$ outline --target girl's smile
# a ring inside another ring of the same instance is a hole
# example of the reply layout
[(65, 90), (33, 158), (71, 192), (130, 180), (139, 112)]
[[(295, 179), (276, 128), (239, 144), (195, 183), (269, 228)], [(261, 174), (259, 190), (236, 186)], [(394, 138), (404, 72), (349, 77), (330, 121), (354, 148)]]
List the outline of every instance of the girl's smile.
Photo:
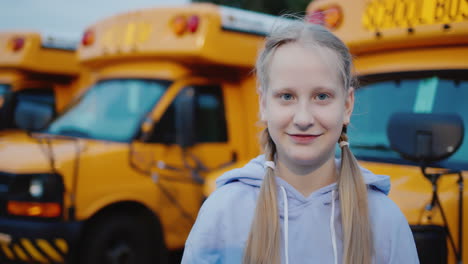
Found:
[(308, 144), (312, 143), (315, 139), (319, 137), (321, 135), (303, 134), (291, 134), (287, 133), (290, 137), (293, 142), (297, 144)]

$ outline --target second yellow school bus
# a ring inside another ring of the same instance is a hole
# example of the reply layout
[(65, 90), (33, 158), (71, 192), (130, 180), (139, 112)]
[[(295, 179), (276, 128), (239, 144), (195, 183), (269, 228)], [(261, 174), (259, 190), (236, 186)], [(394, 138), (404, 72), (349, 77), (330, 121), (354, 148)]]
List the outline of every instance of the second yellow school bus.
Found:
[(44, 130), (35, 134), (17, 133), (6, 136), (0, 142), (0, 253), (3, 260), (42, 263), (158, 263), (165, 263), (168, 253), (182, 249), (204, 197), (202, 190), (205, 175), (211, 171), (227, 167), (238, 160), (246, 160), (258, 152), (255, 123), (257, 119), (257, 98), (254, 78), (251, 73), (255, 58), (264, 36), (278, 19), (267, 15), (207, 4), (194, 4), (188, 6), (139, 10), (107, 18), (89, 27), (78, 50), (79, 61), (96, 79), (80, 99), (67, 109)]

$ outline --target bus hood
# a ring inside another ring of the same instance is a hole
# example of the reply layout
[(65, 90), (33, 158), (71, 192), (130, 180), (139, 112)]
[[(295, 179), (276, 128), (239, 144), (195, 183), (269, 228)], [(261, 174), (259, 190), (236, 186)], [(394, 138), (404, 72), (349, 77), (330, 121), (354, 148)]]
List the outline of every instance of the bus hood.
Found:
[(87, 156), (99, 156), (100, 153), (105, 153), (117, 148), (122, 150), (127, 149), (126, 144), (120, 143), (101, 141), (89, 139), (79, 138), (54, 137), (53, 135), (35, 134), (33, 137), (24, 132), (8, 133), (0, 138), (0, 172), (15, 174), (40, 173), (53, 172), (52, 163), (56, 171), (63, 173), (71, 173), (77, 159), (81, 159)]

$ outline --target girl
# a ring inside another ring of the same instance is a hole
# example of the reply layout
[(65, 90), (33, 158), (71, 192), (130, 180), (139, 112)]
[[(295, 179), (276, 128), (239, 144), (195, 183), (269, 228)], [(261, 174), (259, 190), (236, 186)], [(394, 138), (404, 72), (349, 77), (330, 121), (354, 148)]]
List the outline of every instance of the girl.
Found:
[[(264, 48), (258, 58), (256, 68), (259, 81), (260, 106), (261, 120), (267, 125), (262, 136), (264, 154), (250, 161), (245, 167), (228, 172), (217, 180), (218, 189), (204, 203), (187, 241), (182, 263), (242, 263), (246, 264), (313, 263), (343, 263), (350, 264), (391, 263), (419, 263), (413, 237), (407, 222), (400, 210), (387, 196), (390, 186), (389, 177), (376, 175), (358, 165), (348, 146), (346, 131), (354, 105), (354, 96), (351, 55), (346, 47), (338, 38), (322, 27), (308, 23), (296, 21), (275, 30), (267, 39)], [(335, 160), (335, 146), (337, 141), (341, 149), (341, 160)]]

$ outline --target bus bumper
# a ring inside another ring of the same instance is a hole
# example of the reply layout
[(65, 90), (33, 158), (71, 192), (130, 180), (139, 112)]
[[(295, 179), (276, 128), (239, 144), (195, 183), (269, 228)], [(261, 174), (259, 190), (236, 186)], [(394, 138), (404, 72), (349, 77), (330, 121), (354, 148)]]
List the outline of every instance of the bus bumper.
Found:
[(12, 219), (0, 217), (0, 263), (70, 263), (73, 255), (71, 250), (78, 239), (78, 235), (83, 222), (46, 222), (35, 220), (28, 220)]

